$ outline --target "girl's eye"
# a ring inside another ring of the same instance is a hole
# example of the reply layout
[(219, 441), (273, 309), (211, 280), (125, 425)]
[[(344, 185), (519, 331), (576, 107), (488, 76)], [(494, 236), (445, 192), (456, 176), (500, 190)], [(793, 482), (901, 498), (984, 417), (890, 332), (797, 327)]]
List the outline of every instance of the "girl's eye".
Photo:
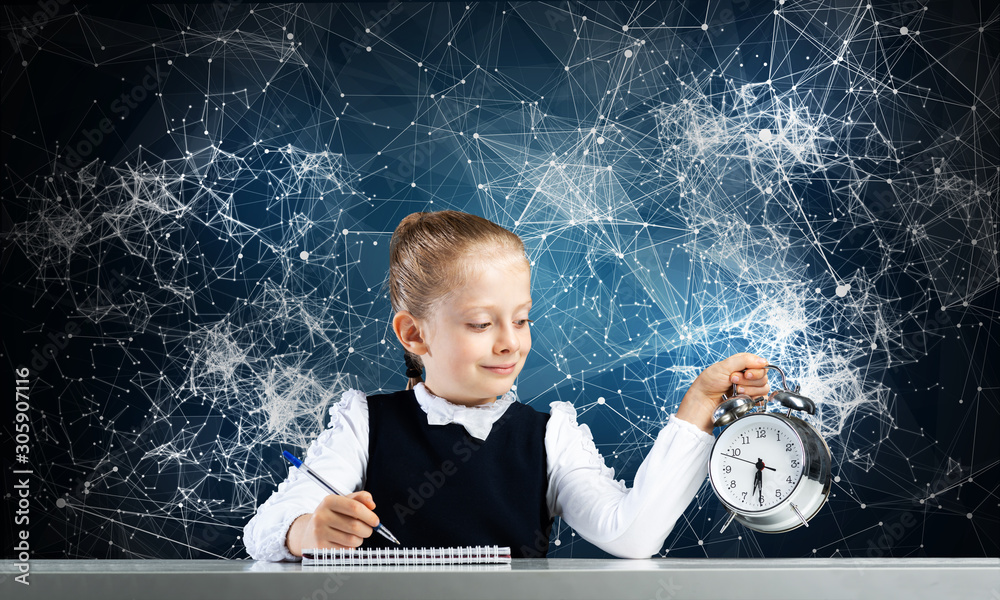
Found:
[(527, 324), (533, 323), (533, 321), (529, 319), (523, 319), (516, 321), (516, 322), (519, 327), (522, 327)]
[(474, 329), (479, 330), (484, 330), (489, 327), (492, 323), (470, 323), (469, 326)]

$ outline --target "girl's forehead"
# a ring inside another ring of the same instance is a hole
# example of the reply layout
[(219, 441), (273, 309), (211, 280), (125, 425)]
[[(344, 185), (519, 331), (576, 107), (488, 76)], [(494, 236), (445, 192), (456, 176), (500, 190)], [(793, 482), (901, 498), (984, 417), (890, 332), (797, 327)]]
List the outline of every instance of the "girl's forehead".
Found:
[(452, 295), (452, 299), (457, 308), (463, 309), (479, 307), (515, 307), (525, 304), (530, 304), (530, 271), (525, 263), (476, 261), (480, 263), (468, 271), (464, 285), (459, 286)]

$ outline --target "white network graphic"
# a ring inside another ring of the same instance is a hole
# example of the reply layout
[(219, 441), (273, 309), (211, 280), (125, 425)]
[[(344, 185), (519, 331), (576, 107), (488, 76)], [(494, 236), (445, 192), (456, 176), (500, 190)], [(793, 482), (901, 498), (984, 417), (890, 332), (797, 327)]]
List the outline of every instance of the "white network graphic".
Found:
[[(392, 335), (385, 282), (389, 236), (401, 217), (413, 211), (452, 208), (483, 214), (523, 237), (532, 263), (534, 350), (517, 384), (521, 399), (545, 411), (550, 400), (571, 400), (585, 420), (606, 428), (596, 440), (609, 466), (632, 473), (699, 370), (733, 352), (754, 351), (783, 368), (820, 409), (810, 418), (834, 453), (834, 520), (865, 506), (866, 491), (850, 477), (876, 477), (898, 510), (927, 511), (998, 464), (957, 458), (934, 464), (908, 448), (935, 445), (926, 432), (901, 429), (895, 416), (903, 391), (885, 383), (893, 369), (917, 363), (946, 336), (996, 344), (996, 308), (984, 301), (999, 288), (996, 61), (974, 81), (956, 76), (924, 45), (947, 38), (997, 40), (998, 9), (978, 5), (979, 21), (956, 24), (935, 5), (779, 1), (775, 3), (620, 4), (320, 5), (165, 8), (154, 15), (160, 28), (130, 31), (111, 19), (65, 10), (31, 43), (79, 69), (151, 65), (161, 78), (144, 121), (162, 137), (129, 147), (112, 163), (89, 158), (75, 169), (59, 169), (75, 139), (36, 141), (51, 152), (50, 173), (7, 173), (5, 187), (29, 213), (9, 234), (36, 274), (26, 285), (41, 305), (52, 303), (95, 333), (72, 341), (66, 353), (120, 379), (100, 383), (47, 368), (41, 379), (60, 399), (35, 420), (48, 460), (68, 468), (49, 474), (48, 502), (72, 556), (121, 555), (244, 556), (242, 544), (213, 548), (214, 539), (232, 539), (285, 472), (279, 461), (260, 462), (271, 445), (303, 449), (324, 428), (330, 406), (350, 386), (374, 393), (402, 388), (401, 351)], [(753, 534), (733, 528), (718, 535), (719, 513), (707, 483), (663, 549), (761, 555)], [(862, 555), (879, 525), (853, 523), (832, 539), (813, 540), (812, 555)], [(58, 32), (73, 27), (89, 31), (86, 54), (54, 44)], [(553, 550), (569, 551), (580, 539), (558, 521)], [(950, 408), (995, 410), (982, 391)], [(968, 520), (996, 522), (996, 489), (990, 501)], [(78, 449), (73, 440), (97, 430), (105, 447)], [(930, 489), (934, 475), (954, 481), (943, 494)], [(910, 543), (893, 549), (898, 556), (919, 551)], [(355, 37), (330, 33), (337, 22)]]

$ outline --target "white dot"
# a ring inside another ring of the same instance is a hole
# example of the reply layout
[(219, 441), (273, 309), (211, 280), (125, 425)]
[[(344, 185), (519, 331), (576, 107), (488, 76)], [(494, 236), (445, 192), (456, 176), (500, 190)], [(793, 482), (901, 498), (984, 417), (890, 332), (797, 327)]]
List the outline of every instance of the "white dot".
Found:
[(772, 186), (771, 188), (770, 186), (766, 188), (764, 190), (766, 194), (772, 194), (773, 192)]
[(628, 58), (632, 57), (633, 55), (633, 51), (630, 49), (626, 49), (624, 52), (625, 57)]
[(839, 297), (845, 297), (851, 288), (850, 284), (846, 284), (842, 285), (838, 285), (836, 289), (836, 295)]
[(703, 31), (707, 31), (709, 27), (707, 23), (703, 23), (701, 26), (701, 28)]
[(415, 182), (411, 182), (411, 187), (414, 188), (416, 187), (416, 183)]
[(67, 504), (64, 498), (59, 498), (56, 502), (56, 506), (59, 508), (64, 508)]
[(599, 397), (597, 401), (597, 403), (601, 405), (605, 404), (606, 401), (604, 397)]
[(347, 235), (349, 232), (349, 230), (345, 228), (345, 229), (342, 230), (342, 234), (345, 235)]
[(761, 141), (765, 143), (769, 143), (773, 139), (773, 135), (770, 129), (765, 128), (760, 130), (758, 136)]
[(597, 139), (597, 143), (600, 144), (604, 144), (605, 142), (605, 138), (603, 137), (598, 137)]
[(292, 40), (294, 38), (294, 34), (292, 33), (288, 33), (286, 36), (288, 40)]
[(907, 27), (904, 26), (899, 29), (901, 35), (907, 35), (909, 31)]
[(478, 133), (474, 133), (473, 136), (474, 139), (479, 139), (479, 135)]
[(303, 260), (307, 260), (309, 257), (309, 253), (306, 251), (302, 251), (300, 254), (300, 258)]

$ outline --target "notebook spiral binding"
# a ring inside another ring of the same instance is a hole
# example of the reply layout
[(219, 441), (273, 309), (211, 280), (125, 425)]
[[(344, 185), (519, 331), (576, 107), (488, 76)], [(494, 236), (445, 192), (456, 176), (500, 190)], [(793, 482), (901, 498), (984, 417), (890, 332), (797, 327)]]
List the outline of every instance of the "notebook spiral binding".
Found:
[(373, 548), (367, 549), (349, 548), (333, 549), (329, 548), (317, 549), (307, 549), (303, 551), (303, 565), (372, 566), (395, 565), (440, 565), (463, 564), (503, 564), (511, 562), (510, 548), (497, 546), (468, 546), (470, 547), (394, 548)]

